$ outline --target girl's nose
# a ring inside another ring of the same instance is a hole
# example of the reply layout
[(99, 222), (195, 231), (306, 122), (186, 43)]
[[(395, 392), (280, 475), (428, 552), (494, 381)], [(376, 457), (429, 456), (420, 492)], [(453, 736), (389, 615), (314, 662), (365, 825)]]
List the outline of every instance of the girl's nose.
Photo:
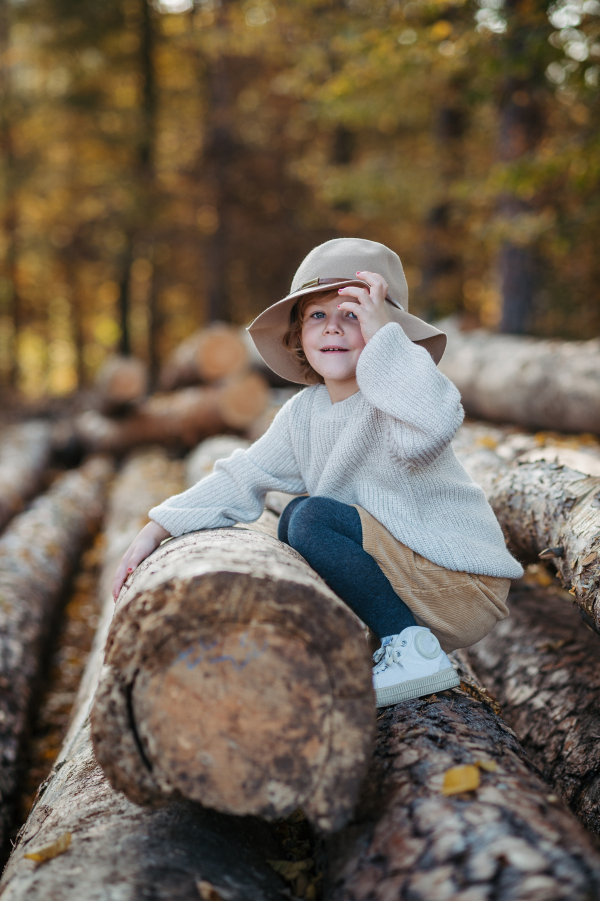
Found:
[(324, 333), (330, 333), (334, 332), (341, 333), (342, 331), (341, 323), (339, 322), (335, 316), (330, 318), (326, 321), (324, 329)]

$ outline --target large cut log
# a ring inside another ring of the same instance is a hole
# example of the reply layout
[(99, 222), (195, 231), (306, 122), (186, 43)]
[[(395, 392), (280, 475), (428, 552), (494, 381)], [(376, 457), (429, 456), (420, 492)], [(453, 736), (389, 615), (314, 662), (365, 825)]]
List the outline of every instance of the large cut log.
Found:
[(598, 701), (600, 686), (600, 643), (584, 624), (572, 616), (569, 603), (560, 589), (549, 591), (519, 581), (509, 595), (510, 616), (499, 624), (491, 634), (466, 652), (477, 674), (485, 681), (500, 703), (506, 720), (516, 732), (526, 752), (538, 766), (549, 783), (562, 797), (589, 830), (600, 833), (600, 708)]
[(451, 379), (459, 389), (466, 412), (471, 416), (498, 422), (511, 422), (533, 429), (541, 428), (562, 431), (600, 433), (600, 339), (569, 342), (511, 335), (499, 335), (480, 330), (461, 332), (455, 319), (447, 319), (440, 325), (448, 335), (448, 345), (440, 365), (441, 371)]
[[(110, 587), (119, 558), (147, 518), (147, 509), (184, 488), (180, 463), (169, 461), (164, 451), (150, 450), (139, 454), (127, 463), (115, 483), (106, 528), (106, 547), (100, 589), (105, 600), (101, 620), (65, 742), (58, 760), (49, 778), (41, 787), (29, 818), (20, 834), (0, 884), (1, 901), (143, 901), (148, 898), (183, 901), (248, 901), (274, 901), (281, 898), (282, 883), (264, 859), (279, 856), (265, 825), (258, 821), (221, 816), (191, 803), (175, 803), (158, 810), (141, 809), (111, 788), (95, 761), (89, 736), (89, 711), (102, 666), (104, 644), (114, 607)], [(38, 867), (27, 856), (49, 846), (54, 857)]]
[(246, 368), (248, 361), (248, 353), (243, 339), (238, 329), (223, 323), (216, 323), (192, 334), (177, 347), (161, 371), (159, 378), (159, 387), (165, 391), (171, 391), (177, 388), (206, 383), (211, 383), (241, 372)]
[(101, 411), (107, 414), (121, 411), (134, 403), (139, 401), (146, 395), (148, 388), (148, 369), (144, 362), (134, 357), (128, 357), (117, 355), (112, 355), (106, 359), (98, 371), (95, 382)]
[(243, 430), (264, 410), (268, 402), (268, 387), (259, 375), (251, 373), (237, 376), (219, 387), (187, 388), (171, 394), (157, 395), (140, 404), (132, 414), (123, 418), (110, 418), (92, 410), (85, 413), (75, 421), (75, 438), (87, 452), (100, 451), (122, 454), (139, 445), (158, 443), (192, 448), (202, 438), (228, 430)]
[(8, 428), (4, 433), (0, 445), (0, 531), (12, 517), (23, 508), (25, 501), (39, 491), (42, 486), (43, 478), (49, 463), (51, 451), (51, 427), (45, 422), (37, 420)]
[(542, 460), (511, 465), (500, 455), (501, 444), (494, 448), (475, 443), (469, 446), (467, 426), (460, 430), (454, 446), (458, 457), (472, 477), (482, 486), (499, 520), (511, 549), (523, 563), (534, 562), (541, 557), (554, 566), (579, 607), (581, 616), (587, 624), (600, 634), (600, 477), (587, 475), (564, 466)]
[(573, 901), (600, 898), (600, 856), (595, 843), (560, 800), (540, 778), (511, 731), (486, 703), (457, 690), (388, 707), (379, 717), (375, 751), (359, 805), (351, 824), (328, 841), (329, 873), (325, 896), (329, 901), (388, 901), (401, 898), (419, 901)]
[(294, 550), (267, 534), (248, 529), (222, 529), (189, 534), (164, 544), (137, 569), (121, 596), (108, 639), (105, 666), (92, 713), (92, 731), (97, 758), (114, 787), (138, 803), (153, 804), (170, 797), (192, 799), (221, 812), (275, 819), (302, 807), (309, 819), (325, 832), (340, 827), (352, 811), (371, 747), (374, 710), (370, 663), (360, 622)]
[(91, 531), (98, 523), (102, 511), (104, 491), (112, 468), (106, 459), (89, 460), (80, 470), (61, 476), (47, 493), (36, 500), (31, 508), (14, 519), (0, 539), (0, 848), (5, 839), (19, 773), (19, 755), (29, 723), (37, 680), (39, 676), (47, 639), (64, 595), (64, 589), (73, 567)]

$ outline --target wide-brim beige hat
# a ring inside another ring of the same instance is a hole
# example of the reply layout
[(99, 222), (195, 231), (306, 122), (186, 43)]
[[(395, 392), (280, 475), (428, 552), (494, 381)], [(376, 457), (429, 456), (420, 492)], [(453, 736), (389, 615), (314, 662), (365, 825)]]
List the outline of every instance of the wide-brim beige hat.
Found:
[(292, 382), (310, 384), (302, 370), (300, 363), (283, 344), (283, 338), (290, 325), (290, 313), (297, 300), (304, 295), (333, 290), (351, 285), (369, 287), (367, 283), (355, 277), (357, 271), (378, 272), (388, 284), (387, 303), (390, 320), (399, 323), (408, 337), (415, 343), (424, 346), (437, 364), (443, 355), (447, 341), (446, 334), (408, 312), (408, 287), (400, 259), (396, 253), (380, 243), (358, 238), (340, 238), (331, 240), (314, 248), (303, 261), (293, 279), (290, 292), (286, 297), (269, 307), (252, 322), (248, 330), (263, 360), (275, 373)]

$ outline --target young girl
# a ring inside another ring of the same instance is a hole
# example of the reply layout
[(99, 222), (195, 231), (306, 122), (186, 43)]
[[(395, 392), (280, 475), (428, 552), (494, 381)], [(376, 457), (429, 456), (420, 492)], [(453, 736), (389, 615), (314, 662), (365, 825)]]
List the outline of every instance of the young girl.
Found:
[(484, 495), (455, 458), (450, 442), (464, 418), (457, 388), (435, 368), (446, 345), (446, 335), (407, 312), (408, 289), (399, 257), (385, 246), (365, 239), (334, 239), (312, 250), (293, 279), (291, 293), (261, 314), (248, 329), (264, 359), (276, 373), (307, 386), (280, 409), (267, 433), (249, 448), (217, 463), (211, 476), (150, 511), (151, 521), (139, 534), (125, 554), (114, 581), (115, 600), (127, 575), (166, 538), (187, 532), (253, 521), (260, 516), (269, 489), (300, 495), (288, 504), (279, 521), (279, 538), (296, 549), (381, 640), (372, 672), (378, 707), (456, 686), (460, 682), (445, 652), (477, 642), (508, 614), (505, 602), (511, 578), (521, 577), (522, 569), (506, 549), (501, 529)]

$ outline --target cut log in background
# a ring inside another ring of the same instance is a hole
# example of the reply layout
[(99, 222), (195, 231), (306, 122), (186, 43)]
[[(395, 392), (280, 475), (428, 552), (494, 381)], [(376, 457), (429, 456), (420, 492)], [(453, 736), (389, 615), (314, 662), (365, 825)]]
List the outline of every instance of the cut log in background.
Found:
[(222, 323), (216, 323), (192, 334), (177, 347), (162, 369), (159, 378), (159, 388), (167, 392), (178, 388), (201, 384), (209, 384), (241, 372), (248, 366), (248, 351), (238, 328)]
[(22, 509), (26, 501), (40, 490), (50, 460), (51, 450), (51, 430), (49, 424), (41, 421), (32, 421), (4, 430), (0, 447), (0, 531), (11, 518)]
[(219, 387), (188, 388), (169, 394), (154, 396), (139, 405), (131, 415), (121, 418), (110, 418), (92, 410), (75, 419), (73, 432), (68, 438), (62, 435), (61, 442), (77, 441), (86, 452), (107, 452), (122, 454), (140, 445), (156, 443), (193, 448), (202, 438), (228, 430), (243, 430), (263, 412), (268, 402), (268, 389), (266, 383), (257, 373), (236, 375)]
[(170, 797), (187, 797), (219, 811), (238, 815), (255, 814), (271, 819), (287, 815), (301, 805), (309, 819), (327, 832), (343, 824), (352, 811), (371, 747), (374, 709), (370, 664), (361, 624), (295, 551), (268, 535), (244, 528), (196, 532), (164, 544), (136, 570), (121, 598), (109, 635), (105, 666), (91, 717), (96, 756), (113, 785), (137, 803), (154, 804)]
[[(329, 901), (384, 901), (403, 897), (415, 901), (567, 901), (586, 901), (600, 896), (600, 856), (595, 843), (541, 779), (519, 745), (513, 733), (487, 705), (457, 690), (388, 707), (379, 717), (375, 751), (360, 802), (350, 826), (328, 840), (329, 876), (325, 896)], [(457, 772), (453, 767), (468, 767)]]
[(108, 357), (100, 367), (95, 382), (101, 411), (107, 414), (118, 412), (142, 399), (147, 393), (149, 379), (147, 365), (137, 358), (114, 355)]
[(35, 501), (32, 507), (13, 521), (0, 539), (0, 762), (0, 847), (4, 840), (18, 777), (19, 759), (31, 712), (34, 692), (50, 631), (59, 607), (68, 578), (87, 538), (98, 524), (102, 511), (104, 494), (111, 467), (106, 459), (92, 459), (79, 470), (60, 477), (48, 492)]
[(501, 455), (501, 444), (493, 448), (469, 441), (468, 427), (463, 427), (454, 445), (458, 458), (476, 482), (482, 486), (515, 555), (524, 563), (537, 561), (542, 556), (554, 566), (579, 607), (582, 619), (600, 634), (600, 477), (586, 475), (559, 464), (541, 460), (510, 465)]
[(482, 330), (461, 332), (456, 319), (447, 319), (438, 325), (448, 334), (448, 345), (440, 365), (441, 371), (450, 378), (459, 389), (466, 412), (471, 416), (498, 422), (510, 422), (532, 429), (549, 429), (568, 432), (591, 432), (600, 435), (600, 338), (587, 341), (559, 341), (512, 335), (493, 334)]
[[(275, 844), (265, 825), (255, 820), (220, 816), (190, 803), (177, 803), (156, 811), (137, 807), (111, 788), (94, 759), (89, 733), (89, 711), (102, 666), (104, 645), (114, 606), (110, 589), (118, 561), (147, 518), (147, 510), (183, 488), (181, 464), (170, 461), (163, 450), (151, 450), (138, 454), (128, 462), (114, 484), (106, 526), (106, 544), (100, 589), (106, 601), (68, 734), (52, 774), (40, 788), (34, 807), (20, 834), (0, 884), (1, 901), (87, 901), (92, 898), (137, 901), (149, 898), (222, 901), (278, 901), (285, 886), (265, 860), (278, 854)], [(62, 847), (68, 849), (40, 867), (24, 855), (46, 847)]]
[(510, 616), (496, 626), (494, 632), (465, 652), (476, 671), (499, 701), (506, 720), (515, 730), (525, 750), (549, 783), (564, 799), (589, 830), (600, 834), (600, 643), (584, 624), (572, 616), (571, 605), (560, 590), (553, 592), (518, 582), (509, 595)]

